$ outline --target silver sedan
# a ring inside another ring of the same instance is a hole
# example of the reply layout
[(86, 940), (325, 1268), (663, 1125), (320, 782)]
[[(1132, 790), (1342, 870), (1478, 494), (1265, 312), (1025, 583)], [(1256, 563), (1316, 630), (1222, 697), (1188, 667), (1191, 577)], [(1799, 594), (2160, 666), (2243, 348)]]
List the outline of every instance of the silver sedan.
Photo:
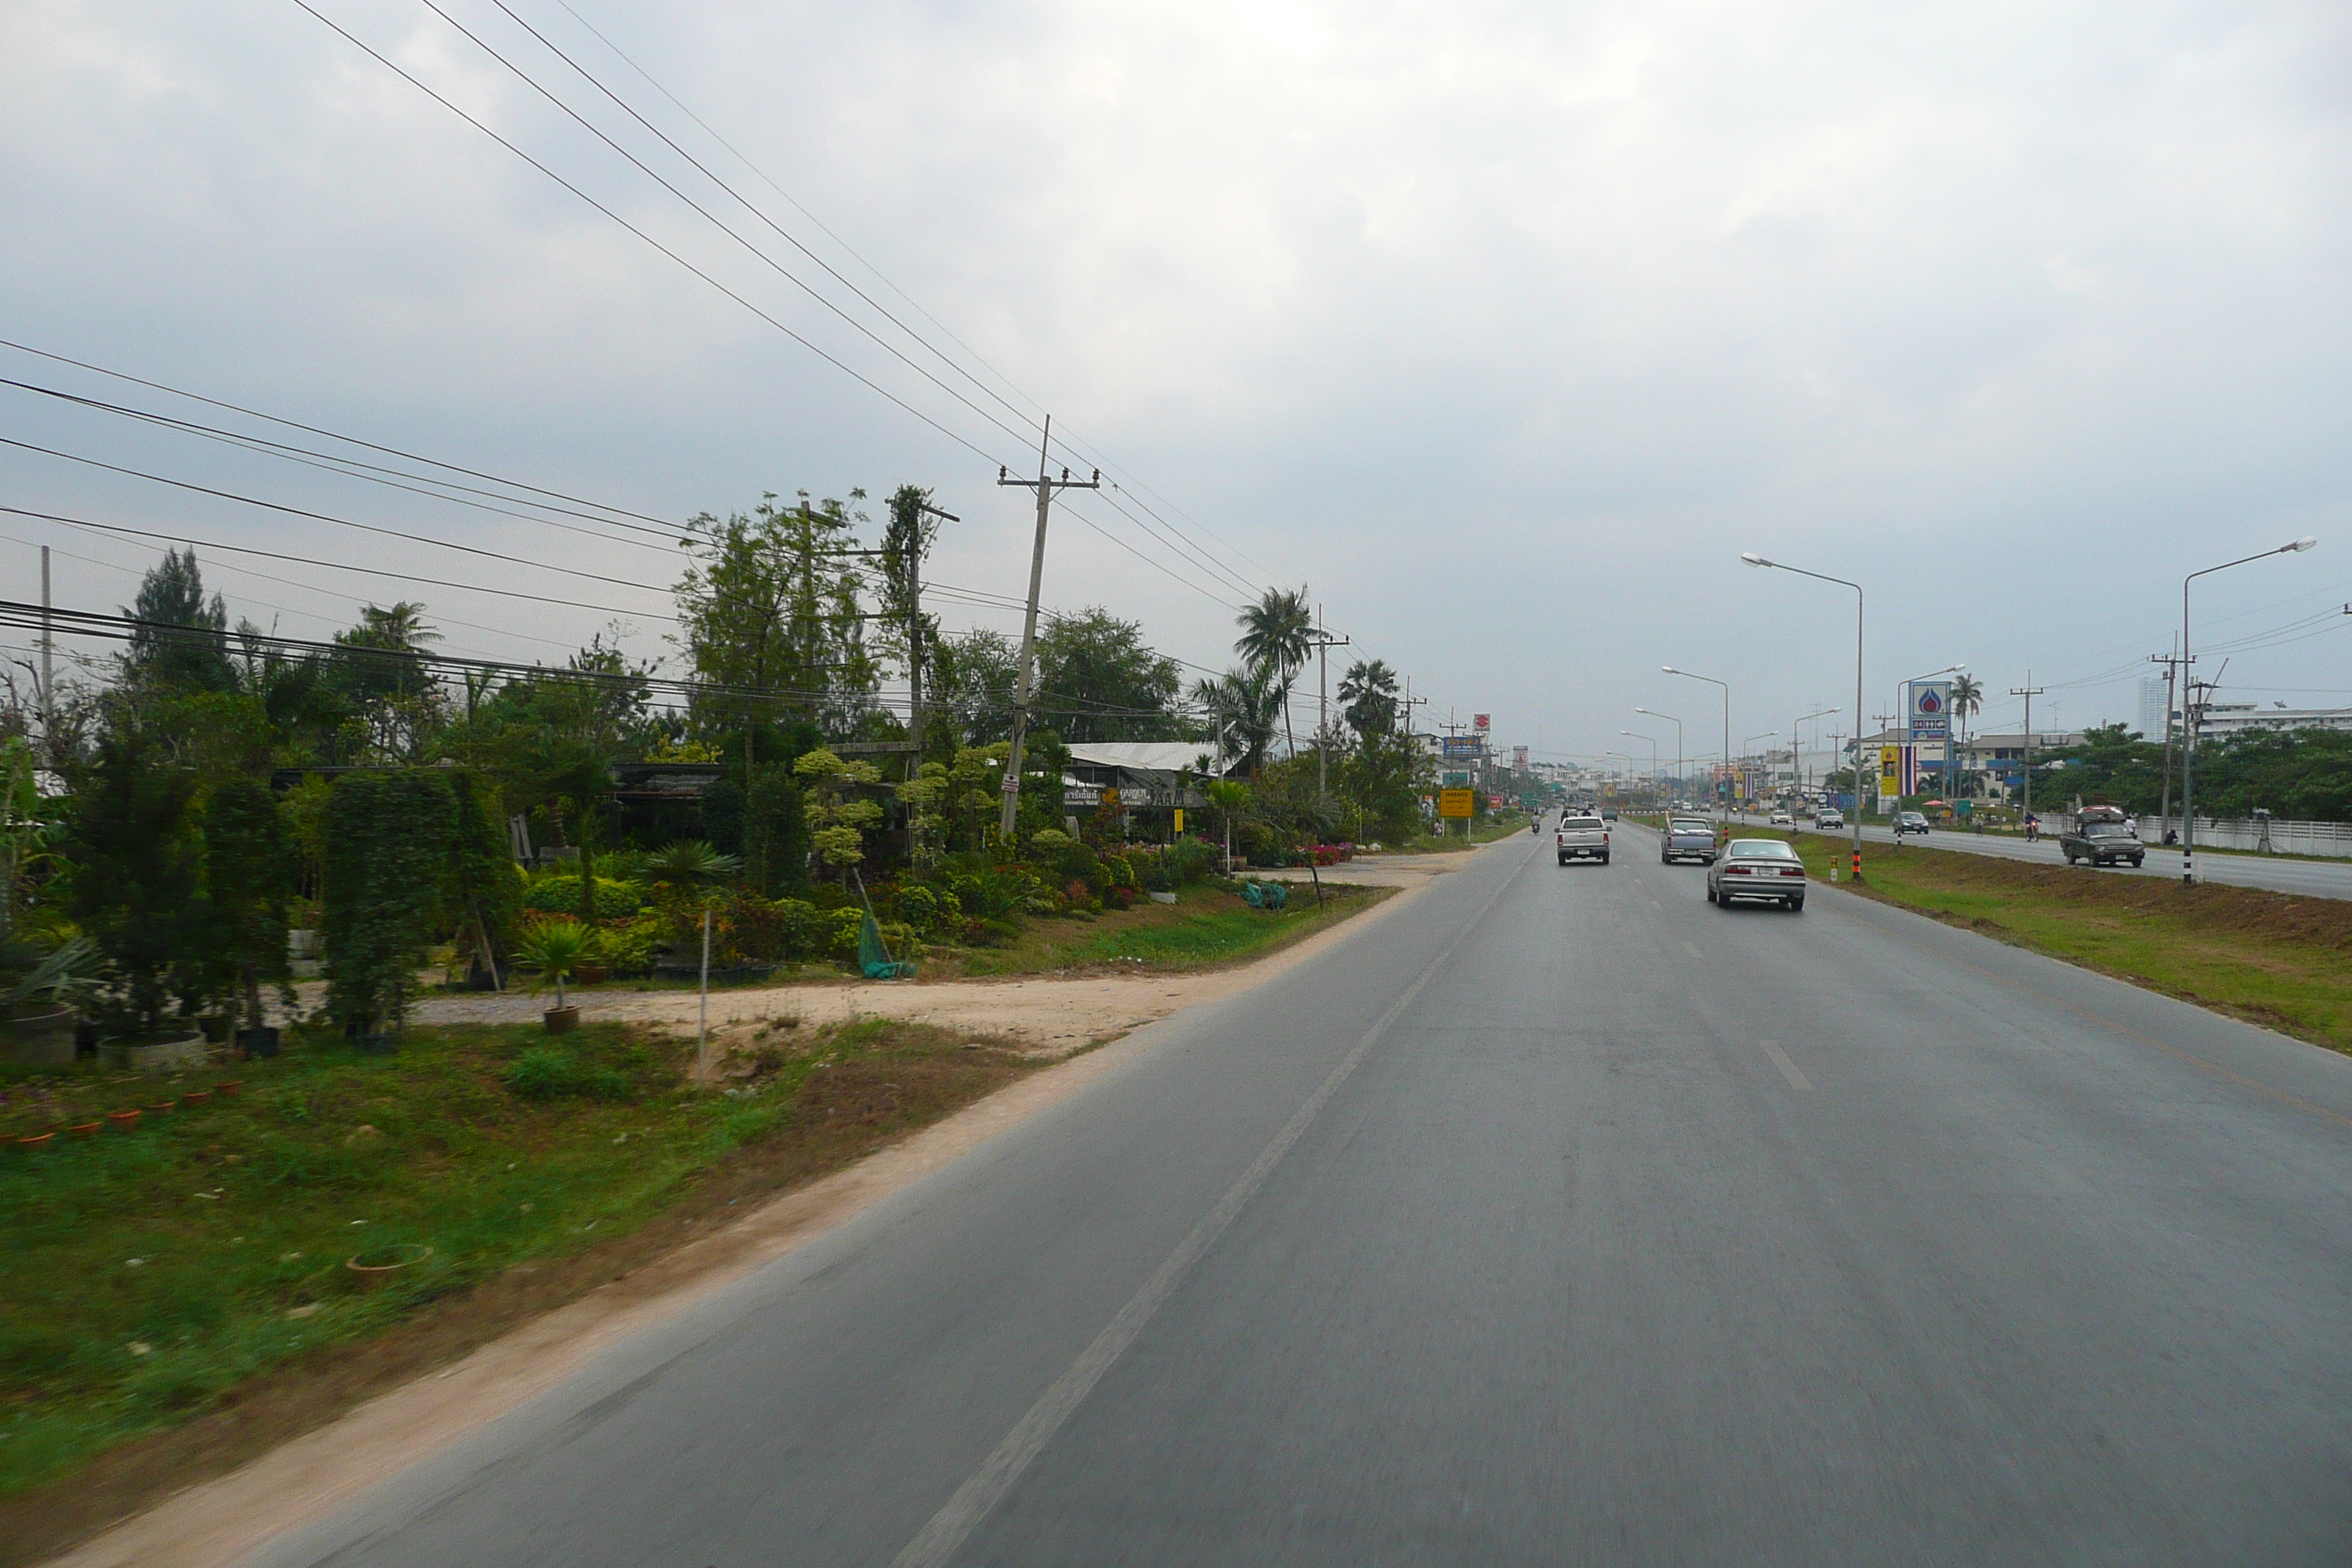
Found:
[(1802, 910), (1807, 884), (1805, 869), (1795, 849), (1783, 840), (1746, 838), (1731, 840), (1706, 870), (1706, 898), (1725, 910), (1737, 899), (1775, 901), (1792, 910)]

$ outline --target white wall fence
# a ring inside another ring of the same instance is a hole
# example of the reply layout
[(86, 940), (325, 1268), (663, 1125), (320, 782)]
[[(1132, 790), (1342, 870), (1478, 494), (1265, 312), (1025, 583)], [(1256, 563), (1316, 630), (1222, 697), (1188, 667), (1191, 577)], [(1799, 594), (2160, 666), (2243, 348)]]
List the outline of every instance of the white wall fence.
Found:
[[(2195, 835), (2198, 846), (2214, 848), (2352, 858), (2352, 824), (2308, 821), (2197, 818)], [(2180, 818), (2161, 819), (2149, 816), (2137, 818), (2139, 836), (2144, 842), (2154, 845), (2165, 843), (2168, 829), (2176, 836), (2180, 830)], [(2053, 814), (2044, 833), (2063, 831), (2063, 814)]]

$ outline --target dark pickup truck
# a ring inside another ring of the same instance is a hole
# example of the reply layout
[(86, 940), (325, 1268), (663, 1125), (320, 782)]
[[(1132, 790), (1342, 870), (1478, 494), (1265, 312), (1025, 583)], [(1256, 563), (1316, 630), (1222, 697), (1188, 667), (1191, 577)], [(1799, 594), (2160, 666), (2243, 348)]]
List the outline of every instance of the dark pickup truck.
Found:
[(2087, 861), (2097, 867), (2126, 862), (2137, 868), (2144, 862), (2145, 847), (2129, 823), (2119, 815), (2113, 817), (2095, 816), (2087, 813), (2061, 837), (2061, 849), (2070, 866)]

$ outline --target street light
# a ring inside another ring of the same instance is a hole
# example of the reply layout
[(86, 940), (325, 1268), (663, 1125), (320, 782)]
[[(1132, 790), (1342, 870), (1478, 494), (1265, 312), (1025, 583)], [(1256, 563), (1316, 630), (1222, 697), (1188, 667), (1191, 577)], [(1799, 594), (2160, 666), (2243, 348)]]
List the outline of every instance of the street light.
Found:
[(1683, 781), (1681, 777), (1685, 768), (1684, 758), (1683, 723), (1678, 718), (1642, 708), (1636, 707), (1633, 711), (1648, 716), (1666, 718), (1677, 727), (1677, 788), (1682, 787)]
[(1653, 793), (1654, 798), (1657, 795), (1659, 788), (1657, 780), (1658, 773), (1658, 759), (1657, 743), (1654, 739), (1631, 731), (1621, 730), (1620, 734), (1624, 737), (1642, 740), (1652, 747), (1653, 779)]
[[(1753, 552), (1745, 552), (1740, 559), (1751, 566), (1785, 570), (1819, 580), (1852, 588), (1857, 595), (1855, 692), (1855, 710), (1858, 726), (1864, 709), (1864, 595), (1860, 584), (1771, 561)], [(1862, 854), (1861, 815), (1858, 809), (1853, 813), (1852, 845), (1853, 875), (1855, 881), (1862, 880)]]
[[(1729, 689), (1727, 682), (1681, 669), (1670, 665), (1662, 667), (1663, 673), (1717, 685), (1723, 692), (1723, 763), (1727, 774), (1732, 765), (1729, 731), (1730, 724)], [(1725, 831), (1727, 835), (1729, 810), (1730, 784), (1727, 777), (1722, 794), (1722, 807)]]
[(1802, 716), (1793, 721), (1791, 727), (1791, 767), (1797, 786), (1801, 789), (1804, 784), (1799, 728), (1804, 722), (1841, 712), (1841, 708), (1833, 707)]
[[(1775, 729), (1744, 738), (1740, 744), (1743, 759), (1756, 740), (1768, 738), (1777, 740), (1780, 732)], [(1769, 750), (1764, 760), (1769, 763)]]
[[(2182, 885), (2193, 886), (2193, 755), (2196, 734), (2195, 682), (2189, 682), (2184, 704)], [(2277, 554), (2306, 552), (2317, 543), (2315, 536), (2305, 536), (2287, 544), (2189, 574), (2183, 581), (2183, 611), (2181, 656), (2184, 678), (2189, 666), (2190, 586), (2195, 578)]]

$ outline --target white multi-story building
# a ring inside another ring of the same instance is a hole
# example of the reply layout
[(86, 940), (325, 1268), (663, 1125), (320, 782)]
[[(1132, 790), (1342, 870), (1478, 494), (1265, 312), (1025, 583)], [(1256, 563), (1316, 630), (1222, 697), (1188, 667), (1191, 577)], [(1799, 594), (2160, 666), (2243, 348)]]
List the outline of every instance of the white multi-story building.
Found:
[(2144, 738), (2161, 741), (2166, 735), (2169, 696), (2167, 679), (2159, 675), (2142, 678), (2139, 688), (2137, 730)]
[(2200, 709), (2198, 732), (2200, 740), (2216, 739), (2257, 729), (2290, 730), (2311, 729), (2352, 731), (2352, 708), (2328, 710), (2295, 709), (2275, 701), (2267, 707), (2252, 702), (2208, 702)]

